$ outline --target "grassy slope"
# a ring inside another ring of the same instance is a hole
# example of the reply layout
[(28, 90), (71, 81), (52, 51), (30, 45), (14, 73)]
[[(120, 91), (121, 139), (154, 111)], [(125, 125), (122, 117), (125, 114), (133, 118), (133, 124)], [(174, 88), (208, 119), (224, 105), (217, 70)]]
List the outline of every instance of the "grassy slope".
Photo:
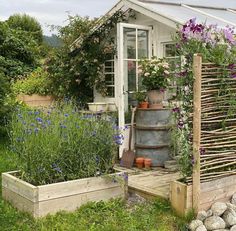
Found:
[[(168, 202), (158, 200), (153, 203), (134, 206), (132, 209), (127, 209), (124, 203), (119, 200), (115, 200), (108, 202), (90, 203), (82, 207), (74, 213), (69, 213), (61, 212), (54, 216), (50, 216), (36, 221), (27, 214), (19, 212), (6, 202), (2, 200), (1, 195), (0, 196), (0, 217), (1, 231), (25, 231), (32, 230), (49, 231), (53, 230), (70, 231), (136, 231), (145, 231), (182, 231), (187, 230), (184, 224), (185, 221), (175, 216), (171, 210)], [(16, 169), (13, 162), (13, 161), (8, 158), (14, 159), (13, 154), (6, 150), (6, 143), (0, 141), (0, 173), (2, 172)]]

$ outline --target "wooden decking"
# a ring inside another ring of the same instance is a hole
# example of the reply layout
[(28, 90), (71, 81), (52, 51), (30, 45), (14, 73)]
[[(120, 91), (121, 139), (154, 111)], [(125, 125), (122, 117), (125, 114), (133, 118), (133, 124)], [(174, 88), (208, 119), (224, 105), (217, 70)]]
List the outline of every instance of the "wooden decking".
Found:
[(116, 170), (120, 171), (124, 171), (128, 172), (129, 176), (128, 182), (129, 192), (133, 192), (138, 194), (146, 198), (151, 199), (157, 197), (157, 196), (162, 197), (167, 199), (169, 198), (170, 188), (170, 182), (180, 178), (180, 173), (167, 170), (163, 168), (155, 168), (151, 170), (142, 170), (135, 168), (131, 169), (127, 169), (116, 166)]

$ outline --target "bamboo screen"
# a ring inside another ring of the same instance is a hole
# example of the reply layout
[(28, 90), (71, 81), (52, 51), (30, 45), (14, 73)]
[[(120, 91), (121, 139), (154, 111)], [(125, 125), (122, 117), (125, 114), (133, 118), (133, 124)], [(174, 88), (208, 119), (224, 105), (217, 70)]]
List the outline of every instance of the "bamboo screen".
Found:
[(199, 161), (200, 181), (202, 182), (233, 174), (236, 174), (236, 68), (234, 65), (228, 66), (221, 66), (210, 63), (203, 63), (199, 66), (201, 69), (200, 73), (201, 83), (200, 90), (201, 88), (200, 111), (200, 140)]

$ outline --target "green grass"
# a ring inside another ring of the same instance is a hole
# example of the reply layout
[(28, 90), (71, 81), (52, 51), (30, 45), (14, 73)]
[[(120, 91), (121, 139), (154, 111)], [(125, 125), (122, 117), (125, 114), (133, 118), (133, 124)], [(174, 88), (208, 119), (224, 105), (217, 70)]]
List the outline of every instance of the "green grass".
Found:
[[(69, 231), (157, 231), (183, 231), (187, 230), (186, 225), (187, 220), (177, 217), (172, 211), (168, 202), (164, 200), (157, 200), (151, 203), (147, 203), (135, 205), (128, 209), (126, 205), (122, 200), (112, 200), (108, 202), (89, 203), (89, 204), (83, 206), (73, 213), (59, 212), (54, 216), (50, 216), (37, 220), (34, 219), (29, 215), (25, 213), (19, 212), (8, 203), (2, 200), (1, 194), (0, 196), (0, 230), (3, 231)], [(16, 169), (14, 162), (14, 155), (7, 150), (6, 142), (0, 142), (0, 173), (3, 172)]]

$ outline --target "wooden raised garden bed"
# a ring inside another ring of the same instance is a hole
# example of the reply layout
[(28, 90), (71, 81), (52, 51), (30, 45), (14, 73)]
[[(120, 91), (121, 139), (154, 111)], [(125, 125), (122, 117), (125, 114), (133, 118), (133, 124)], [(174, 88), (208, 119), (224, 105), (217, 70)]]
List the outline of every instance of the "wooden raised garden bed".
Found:
[(45, 107), (49, 106), (53, 103), (54, 99), (54, 97), (52, 96), (43, 96), (36, 94), (32, 94), (34, 95), (18, 95), (17, 98), (18, 100), (22, 101), (27, 105), (33, 107)]
[[(199, 206), (199, 210), (208, 210), (212, 204), (219, 201), (221, 202), (225, 202), (229, 201), (232, 196), (236, 191), (236, 175), (231, 175), (233, 176), (229, 176), (207, 182), (201, 183), (200, 185)], [(184, 215), (193, 208), (193, 202), (192, 185), (188, 185), (183, 183), (179, 181), (173, 181), (170, 185), (170, 198), (172, 206), (179, 214)]]
[(13, 206), (22, 211), (25, 211), (31, 214), (34, 218), (42, 217), (48, 214), (54, 214), (60, 210), (73, 211), (82, 205), (90, 201), (94, 201), (107, 200), (118, 197), (125, 198), (127, 193), (127, 174), (125, 173), (114, 174), (115, 177), (94, 177), (51, 184), (39, 186), (32, 185), (16, 177), (18, 171), (12, 171), (14, 172), (2, 173), (2, 195), (4, 199), (10, 202)]

